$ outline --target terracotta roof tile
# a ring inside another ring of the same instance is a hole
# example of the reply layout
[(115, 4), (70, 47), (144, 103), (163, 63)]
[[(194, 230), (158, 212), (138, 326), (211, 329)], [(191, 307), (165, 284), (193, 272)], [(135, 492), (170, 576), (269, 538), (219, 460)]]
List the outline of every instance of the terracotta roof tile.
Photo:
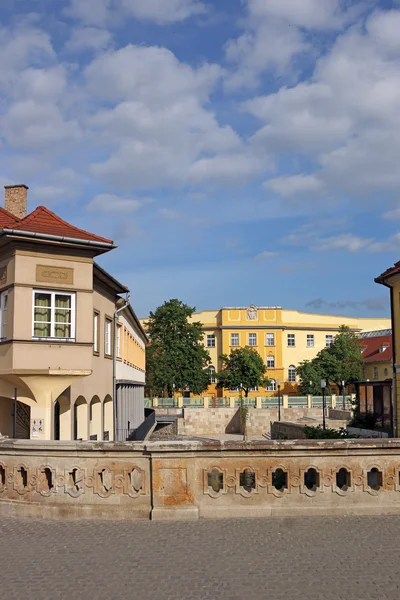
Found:
[[(392, 362), (392, 335), (385, 335), (383, 336), (379, 336), (367, 338), (361, 338), (359, 341), (360, 346), (364, 347), (362, 354), (363, 361), (367, 363), (374, 362)], [(388, 346), (381, 351), (380, 352), (380, 347)]]
[(394, 266), (389, 268), (384, 272), (382, 274), (375, 278), (376, 283), (382, 283), (385, 279), (389, 277), (400, 273), (400, 261), (394, 264)]
[(43, 206), (39, 206), (31, 213), (14, 224), (2, 225), (5, 227), (12, 228), (16, 230), (25, 231), (42, 234), (46, 234), (64, 237), (68, 237), (90, 241), (107, 243), (112, 244), (111, 240), (104, 238), (78, 228), (63, 220), (54, 213)]
[(20, 220), (20, 219), (15, 216), (4, 208), (0, 207), (0, 228), (10, 228), (15, 226)]

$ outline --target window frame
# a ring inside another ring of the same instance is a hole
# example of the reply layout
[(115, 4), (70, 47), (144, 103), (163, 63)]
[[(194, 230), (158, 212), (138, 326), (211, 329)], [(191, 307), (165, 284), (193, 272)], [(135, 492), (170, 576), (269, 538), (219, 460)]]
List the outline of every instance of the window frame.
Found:
[[(332, 345), (334, 340), (334, 336), (330, 334), (326, 334), (325, 337), (325, 347), (328, 348)], [(330, 338), (330, 342), (328, 345), (328, 338)]]
[[(248, 336), (248, 346), (251, 347), (257, 347), (257, 333), (249, 333)], [(255, 341), (254, 345), (253, 343), (250, 343), (250, 336), (254, 336)]]
[[(239, 333), (231, 333), (230, 336), (230, 346), (235, 348), (240, 346), (240, 342)], [(232, 339), (233, 336), (237, 337), (237, 344), (233, 344)]]
[[(296, 339), (295, 334), (287, 334), (287, 347), (296, 347)], [(289, 343), (289, 341), (293, 341), (293, 344)]]
[(253, 387), (248, 389), (250, 390), (247, 391), (254, 393), (260, 392), (259, 391), (259, 387), (257, 386)]
[(4, 334), (6, 334), (5, 328), (7, 327), (8, 323), (8, 318), (4, 319), (4, 314), (8, 315), (9, 290), (6, 290), (0, 293), (0, 341), (6, 340), (8, 336)]
[[(296, 383), (296, 380), (297, 374), (295, 365), (290, 365), (288, 368), (288, 382), (291, 383)], [(293, 371), (294, 369), (294, 380), (292, 377)]]
[[(206, 339), (206, 347), (209, 348), (215, 348), (216, 346), (216, 338), (215, 334), (207, 334)], [(208, 343), (212, 341), (213, 341), (213, 345)]]
[(118, 360), (122, 360), (122, 335), (123, 327), (122, 323), (117, 323), (116, 328), (117, 326), (116, 339), (116, 357)]
[[(67, 342), (71, 343), (76, 341), (76, 292), (70, 291), (67, 292), (59, 290), (49, 290), (37, 288), (32, 289), (32, 339), (37, 341), (46, 340), (56, 340), (59, 342)], [(55, 313), (56, 309), (55, 304), (55, 295), (67, 296), (71, 298), (71, 321), (70, 325), (71, 331), (71, 336), (67, 338), (65, 337), (57, 337), (51, 334), (55, 332)], [(36, 307), (35, 302), (35, 294), (45, 294), (51, 296), (50, 313), (50, 336), (39, 336), (35, 335), (35, 323), (48, 323), (44, 322), (35, 321), (35, 308), (44, 308), (42, 307)]]
[(210, 365), (208, 369), (209, 375), (209, 381), (210, 385), (216, 384), (217, 382), (217, 380), (215, 376), (216, 370), (214, 366), (212, 365)]
[(378, 367), (374, 367), (373, 370), (373, 379), (376, 380), (379, 378), (379, 374)]
[(100, 320), (100, 313), (99, 311), (95, 309), (93, 313), (93, 353), (94, 355), (99, 356), (100, 352), (100, 326), (99, 328)]
[[(267, 368), (274, 369), (275, 367), (275, 356), (273, 355), (268, 355), (267, 358), (266, 362)], [(270, 366), (269, 362), (271, 359), (273, 364), (271, 365)]]
[[(275, 333), (266, 333), (265, 336), (265, 342), (267, 347), (275, 347)], [(270, 336), (272, 336), (272, 343), (269, 343), (270, 340), (269, 339)]]
[(307, 348), (314, 348), (315, 346), (315, 335), (313, 334), (307, 334), (306, 336), (307, 344)]
[[(104, 326), (104, 356), (107, 358), (112, 358), (113, 348), (113, 321), (111, 317), (107, 315), (105, 315)], [(108, 354), (107, 349), (107, 328), (108, 322), (110, 325), (110, 334), (109, 339), (110, 351)]]
[(270, 384), (267, 388), (266, 386), (266, 391), (271, 392), (275, 392), (276, 390), (276, 380), (272, 378), (269, 378)]

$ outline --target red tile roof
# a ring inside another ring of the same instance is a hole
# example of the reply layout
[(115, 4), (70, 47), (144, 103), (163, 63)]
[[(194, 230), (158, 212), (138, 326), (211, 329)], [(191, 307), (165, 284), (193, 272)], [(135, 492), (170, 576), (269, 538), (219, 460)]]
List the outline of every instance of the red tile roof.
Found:
[(391, 267), (384, 272), (382, 274), (375, 278), (375, 282), (379, 283), (383, 283), (385, 279), (392, 276), (400, 273), (400, 261), (399, 261), (392, 267)]
[[(362, 353), (363, 361), (367, 363), (376, 362), (392, 362), (392, 335), (383, 335), (385, 336), (380, 336), (364, 338), (360, 338), (359, 342), (360, 346), (365, 348)], [(380, 352), (380, 348), (386, 346), (388, 347)]]
[[(101, 237), (78, 228), (63, 220), (54, 213), (43, 206), (39, 207), (22, 219), (20, 220), (10, 215), (15, 221), (2, 224), (2, 217), (0, 214), (0, 227), (12, 229), (19, 231), (26, 231), (41, 234), (45, 234), (96, 242), (101, 242), (109, 244), (113, 243), (111, 240)], [(4, 209), (0, 209), (9, 214)]]
[(0, 228), (11, 228), (15, 226), (20, 220), (20, 219), (16, 217), (11, 213), (5, 209), (1, 207), (0, 208)]

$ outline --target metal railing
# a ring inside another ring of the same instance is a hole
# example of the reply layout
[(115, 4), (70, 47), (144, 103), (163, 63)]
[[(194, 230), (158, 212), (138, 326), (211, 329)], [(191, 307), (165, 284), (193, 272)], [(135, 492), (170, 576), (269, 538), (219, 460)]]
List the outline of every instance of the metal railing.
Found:
[(155, 424), (156, 420), (156, 413), (154, 409), (150, 408), (145, 408), (145, 418), (143, 422), (135, 429), (117, 429), (117, 441), (141, 441), (145, 440), (146, 436)]

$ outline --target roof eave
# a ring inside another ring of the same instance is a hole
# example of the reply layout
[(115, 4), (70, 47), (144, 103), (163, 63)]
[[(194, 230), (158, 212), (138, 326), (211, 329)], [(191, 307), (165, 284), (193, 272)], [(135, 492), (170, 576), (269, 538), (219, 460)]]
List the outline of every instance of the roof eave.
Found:
[(98, 263), (94, 262), (93, 267), (94, 273), (100, 281), (108, 285), (118, 294), (129, 293), (129, 288), (125, 286), (99, 265)]
[(55, 241), (61, 243), (66, 243), (110, 250), (118, 247), (112, 242), (107, 242), (92, 240), (88, 240), (64, 236), (59, 236), (52, 234), (48, 234), (4, 228), (0, 230), (0, 236), (7, 236), (20, 237), (46, 241)]

